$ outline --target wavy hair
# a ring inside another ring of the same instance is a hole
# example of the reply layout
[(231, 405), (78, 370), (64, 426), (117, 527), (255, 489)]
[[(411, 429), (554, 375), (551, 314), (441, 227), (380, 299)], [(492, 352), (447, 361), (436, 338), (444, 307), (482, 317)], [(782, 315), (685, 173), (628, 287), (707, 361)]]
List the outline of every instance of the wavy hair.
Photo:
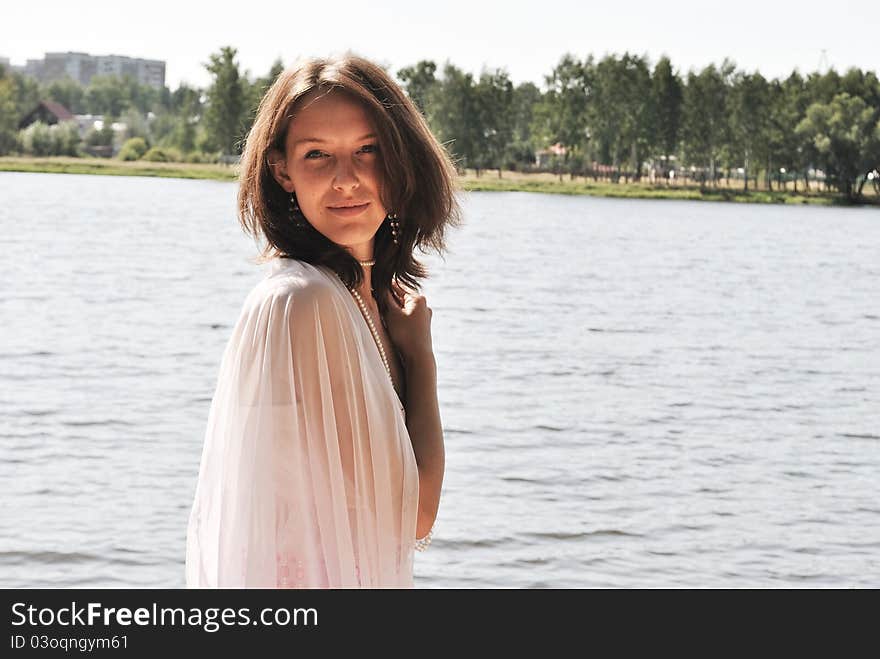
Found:
[(355, 286), (362, 282), (363, 272), (357, 260), (344, 248), (332, 242), (310, 225), (297, 229), (289, 214), (289, 196), (273, 177), (268, 160), (269, 152), (274, 148), (284, 154), (289, 123), (299, 108), (301, 99), (311, 92), (330, 93), (341, 89), (361, 104), (376, 126), (383, 179), (382, 194), (385, 207), (396, 211), (400, 222), (399, 245), (394, 245), (388, 222), (383, 222), (375, 235), (372, 283), (380, 308), (384, 309), (385, 291), (392, 291), (392, 280), (417, 291), (428, 270), (413, 257), (416, 246), (424, 253), (431, 248), (441, 255), (445, 249), (445, 228), (461, 223), (456, 170), (449, 154), (431, 132), (422, 114), (394, 80), (380, 67), (361, 57), (348, 53), (336, 57), (305, 59), (280, 74), (261, 100), (253, 126), (246, 138), (241, 160), (238, 212), (243, 229), (256, 240), (267, 240), (260, 257), (263, 261), (276, 257), (294, 258), (333, 269), (348, 287)]

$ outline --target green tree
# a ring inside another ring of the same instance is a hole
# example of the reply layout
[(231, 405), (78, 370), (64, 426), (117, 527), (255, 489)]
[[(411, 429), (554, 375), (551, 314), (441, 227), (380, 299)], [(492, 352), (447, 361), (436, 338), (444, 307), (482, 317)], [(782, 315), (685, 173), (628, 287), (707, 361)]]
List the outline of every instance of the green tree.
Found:
[(17, 136), (19, 116), (17, 111), (15, 95), (16, 89), (13, 79), (0, 74), (0, 155), (5, 155), (17, 149)]
[(845, 74), (841, 77), (839, 82), (838, 93), (845, 92), (852, 96), (861, 98), (878, 113), (880, 113), (880, 83), (875, 72), (871, 71), (864, 72), (854, 67), (847, 70)]
[(122, 80), (115, 76), (94, 76), (85, 91), (85, 102), (89, 114), (108, 115), (118, 118), (129, 105), (128, 92)]
[(283, 63), (280, 59), (276, 59), (265, 77), (257, 78), (252, 84), (248, 81), (247, 76), (242, 76), (242, 82), (244, 93), (246, 106), (248, 109), (244, 131), (245, 135), (249, 131), (255, 119), (260, 104), (265, 94), (284, 69)]
[(176, 127), (173, 133), (172, 146), (177, 146), (184, 153), (190, 153), (196, 148), (197, 127), (194, 120), (185, 116), (177, 117)]
[(199, 89), (191, 87), (182, 82), (175, 91), (170, 94), (170, 101), (168, 108), (173, 114), (187, 114), (192, 117), (196, 117), (200, 115), (203, 108), (202, 97), (202, 93)]
[(809, 189), (808, 171), (811, 160), (815, 160), (816, 154), (814, 147), (795, 131), (796, 127), (805, 114), (808, 105), (804, 79), (796, 70), (783, 81), (774, 81), (775, 90), (772, 96), (771, 117), (773, 136), (773, 149), (779, 165), (785, 168), (787, 173), (792, 175), (796, 191), (798, 178), (794, 175), (799, 172), (803, 174), (805, 183), (805, 190)]
[(619, 112), (619, 100), (615, 95), (618, 89), (614, 79), (617, 74), (617, 62), (614, 56), (608, 55), (593, 66), (591, 104), (589, 110), (589, 132), (593, 145), (593, 156), (600, 164), (609, 165), (616, 169), (620, 167), (624, 156), (622, 142), (622, 118)]
[(203, 111), (202, 92), (185, 84), (181, 84), (174, 92), (170, 94), (167, 110), (158, 116), (151, 126), (151, 132), (154, 138), (154, 142), (164, 147), (175, 147), (188, 154), (195, 150), (199, 127)]
[(14, 95), (16, 107), (16, 122), (18, 121), (37, 106), (43, 95), (38, 82), (33, 78), (14, 72), (11, 77), (14, 87)]
[(642, 161), (649, 148), (656, 139), (653, 128), (656, 124), (651, 76), (645, 58), (624, 53), (620, 58), (609, 54), (596, 64), (592, 77), (592, 95), (589, 116), (590, 133), (596, 144), (599, 161), (617, 168), (628, 164), (636, 179), (640, 178)]
[(211, 55), (209, 63), (204, 66), (213, 77), (213, 81), (207, 91), (207, 105), (204, 117), (206, 131), (211, 144), (226, 154), (239, 154), (246, 119), (245, 88), (235, 57), (238, 51), (230, 47), (222, 47), (219, 53)]
[(447, 62), (444, 66), (443, 75), (432, 101), (428, 106), (428, 120), (442, 142), (447, 145), (459, 169), (469, 167), (477, 169), (478, 174), (481, 166), (478, 150), (482, 128), (480, 124), (481, 116), (472, 73), (466, 73)]
[(129, 139), (135, 137), (141, 137), (148, 143), (152, 142), (150, 127), (147, 119), (136, 107), (131, 106), (121, 115), (120, 121), (126, 125), (124, 139)]
[(163, 146), (172, 146), (176, 145), (177, 138), (176, 133), (180, 123), (180, 117), (168, 110), (163, 110), (149, 122), (149, 130), (152, 144)]
[(507, 152), (509, 167), (515, 170), (518, 164), (531, 165), (535, 162), (535, 145), (531, 129), (534, 119), (534, 110), (541, 101), (542, 95), (538, 87), (529, 81), (514, 87), (512, 101), (512, 124), (513, 132), (511, 142), (508, 146)]
[[(725, 80), (732, 71), (732, 65), (725, 62), (720, 70), (713, 64), (706, 67), (698, 74), (689, 71), (683, 96), (682, 149), (687, 163), (708, 169), (713, 183), (716, 181), (719, 156), (730, 141), (726, 114), (727, 108), (727, 86)], [(705, 177), (701, 177), (701, 185), (705, 183)]]
[(131, 76), (127, 74), (117, 79), (119, 85), (122, 90), (125, 101), (126, 108), (133, 108), (143, 115), (158, 111), (162, 105), (160, 101), (161, 95), (159, 90), (149, 85), (141, 84)]
[(851, 199), (861, 193), (864, 178), (856, 190), (856, 182), (860, 175), (866, 176), (880, 163), (880, 128), (873, 109), (861, 98), (842, 92), (834, 97), (830, 103), (814, 103), (808, 108), (806, 117), (797, 125), (797, 132), (812, 142), (818, 151), (823, 166), (833, 185)]
[(654, 107), (650, 72), (645, 58), (625, 53), (620, 59), (610, 58), (611, 69), (614, 73), (613, 77), (604, 79), (604, 83), (611, 86), (611, 95), (616, 101), (620, 119), (618, 139), (623, 160), (627, 162), (637, 181), (641, 176), (641, 165), (648, 149), (656, 139), (653, 134), (655, 108)]
[(437, 86), (436, 71), (436, 64), (429, 60), (421, 60), (416, 65), (398, 70), (397, 76), (410, 98), (423, 114), (427, 115), (426, 109), (431, 97)]
[(64, 78), (60, 80), (52, 81), (46, 88), (45, 93), (45, 97), (61, 104), (72, 113), (77, 114), (84, 114), (86, 109), (85, 92), (83, 86), (70, 78)]
[(826, 104), (831, 102), (835, 95), (841, 91), (841, 77), (834, 69), (830, 69), (824, 74), (814, 72), (809, 74), (805, 82), (805, 90), (809, 100), (809, 104), (818, 103)]
[(559, 173), (561, 178), (562, 169), (568, 169), (571, 158), (579, 156), (585, 149), (589, 136), (587, 128), (587, 114), (590, 103), (592, 83), (587, 73), (587, 66), (592, 67), (592, 57), (586, 65), (570, 54), (565, 54), (550, 74), (545, 77), (546, 90), (534, 112), (533, 132), (543, 146), (559, 142), (565, 146), (566, 150)]
[(513, 129), (513, 86), (506, 71), (499, 68), (492, 72), (483, 71), (475, 88), (480, 115), (480, 138), (477, 146), (482, 166), (488, 168), (496, 168), (501, 179), (505, 153), (512, 139)]
[[(772, 189), (772, 177), (776, 177), (780, 188), (794, 172), (795, 167), (792, 167), (790, 155), (787, 151), (786, 136), (787, 132), (785, 124), (786, 117), (783, 106), (786, 100), (782, 84), (778, 79), (767, 81), (766, 147), (769, 155), (768, 162), (768, 189)], [(785, 168), (785, 178), (781, 172), (781, 168)]]
[(670, 156), (677, 152), (682, 114), (683, 92), (681, 78), (673, 72), (670, 59), (664, 55), (656, 64), (652, 78), (652, 92), (655, 110), (653, 131), (655, 148), (661, 152), (669, 168)]
[[(727, 97), (733, 151), (738, 162), (742, 162), (744, 171), (744, 190), (748, 190), (748, 182), (753, 166), (757, 172), (757, 163), (771, 156), (768, 147), (770, 135), (770, 95), (768, 83), (758, 72), (753, 74), (737, 73), (733, 79), (733, 84)], [(768, 163), (767, 168), (768, 174), (770, 167)]]

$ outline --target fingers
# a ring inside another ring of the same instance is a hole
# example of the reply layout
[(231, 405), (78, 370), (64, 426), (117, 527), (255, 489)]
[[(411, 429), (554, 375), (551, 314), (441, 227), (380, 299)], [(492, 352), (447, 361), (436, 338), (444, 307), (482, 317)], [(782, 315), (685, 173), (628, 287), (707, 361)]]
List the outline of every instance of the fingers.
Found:
[[(427, 302), (425, 296), (410, 291), (402, 286), (397, 280), (392, 280), (390, 294), (392, 299), (396, 302), (398, 307), (411, 310), (423, 306), (427, 307)], [(430, 314), (430, 308), (428, 310)]]

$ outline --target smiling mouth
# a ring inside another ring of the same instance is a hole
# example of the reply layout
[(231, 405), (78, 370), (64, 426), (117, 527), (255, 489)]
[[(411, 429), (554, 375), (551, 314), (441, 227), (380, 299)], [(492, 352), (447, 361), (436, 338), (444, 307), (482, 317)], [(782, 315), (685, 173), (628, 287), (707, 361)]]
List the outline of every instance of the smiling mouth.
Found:
[(336, 206), (328, 206), (327, 208), (330, 213), (341, 218), (351, 218), (360, 217), (366, 210), (370, 204), (367, 202), (365, 203), (356, 205)]
[(335, 206), (328, 206), (329, 209), (335, 210), (356, 208), (360, 208), (366, 206), (370, 202), (366, 202), (362, 203), (354, 203)]

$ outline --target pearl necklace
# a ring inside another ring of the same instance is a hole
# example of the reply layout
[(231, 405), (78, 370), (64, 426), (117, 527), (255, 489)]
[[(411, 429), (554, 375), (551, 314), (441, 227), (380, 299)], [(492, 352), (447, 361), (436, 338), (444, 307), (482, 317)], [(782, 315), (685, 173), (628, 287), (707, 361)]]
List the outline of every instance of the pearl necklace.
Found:
[(367, 323), (379, 350), (384, 366), (390, 377), (391, 373), (387, 357), (379, 336), (372, 319), (360, 294), (354, 287), (349, 289), (356, 301)]
[[(380, 356), (393, 388), (400, 400), (400, 395), (395, 386), (387, 356), (371, 316), (368, 311), (363, 299), (358, 291), (353, 287), (346, 286), (355, 299), (363, 317), (367, 323), (372, 336), (380, 354)], [(360, 267), (371, 267), (375, 265), (375, 259), (358, 260)]]
[(384, 366), (395, 393), (398, 393), (392, 377), (390, 368), (386, 353), (372, 319), (368, 312), (367, 308), (360, 294), (355, 288), (351, 287), (349, 290), (355, 299), (360, 310), (367, 323), (373, 338), (377, 346)]

